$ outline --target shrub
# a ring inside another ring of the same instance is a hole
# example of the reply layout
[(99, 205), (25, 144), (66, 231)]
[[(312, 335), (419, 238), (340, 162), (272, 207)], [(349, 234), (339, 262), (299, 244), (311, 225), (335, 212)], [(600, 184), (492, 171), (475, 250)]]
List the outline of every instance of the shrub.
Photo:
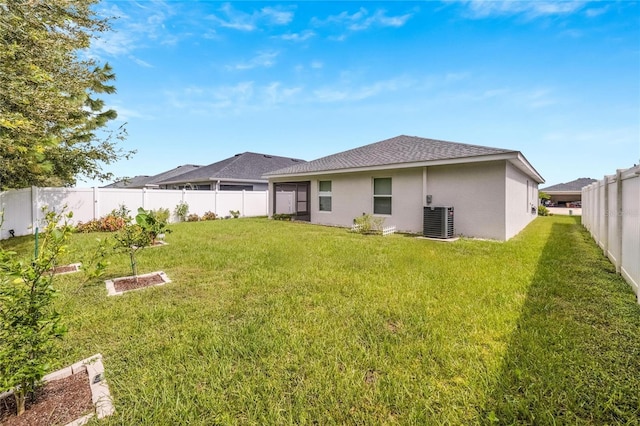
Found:
[[(135, 219), (137, 224), (142, 227), (143, 230), (148, 233), (151, 244), (155, 243), (157, 236), (163, 233), (169, 233), (172, 231), (166, 228), (168, 216), (168, 210), (164, 209), (160, 209), (160, 213), (153, 210), (147, 211), (142, 208), (139, 208)], [(166, 215), (164, 214), (164, 210), (166, 210)]]
[(371, 214), (362, 214), (364, 215), (354, 218), (353, 222), (355, 226), (353, 231), (363, 234), (374, 234), (381, 233), (382, 229), (385, 219), (381, 217), (376, 217)]
[(152, 213), (156, 220), (159, 222), (166, 224), (169, 222), (170, 216), (170, 212), (168, 208), (160, 208), (155, 210), (151, 210)]
[(293, 217), (293, 215), (291, 214), (275, 214), (271, 217), (275, 220), (290, 221), (291, 221)]
[(189, 214), (186, 219), (186, 221), (191, 222), (195, 222), (200, 220), (200, 218), (197, 214), (193, 213), (195, 214)]
[(215, 220), (217, 219), (217, 215), (213, 212), (212, 211), (208, 211), (204, 213), (201, 219), (206, 221), (209, 220)]
[(83, 233), (98, 232), (115, 232), (125, 227), (131, 219), (128, 215), (124, 218), (118, 210), (113, 210), (111, 213), (98, 219), (95, 219), (85, 223), (81, 222), (77, 224), (76, 230)]
[(233, 218), (238, 218), (240, 215), (240, 211), (238, 210), (230, 210), (229, 212), (232, 217), (233, 215)]
[(179, 202), (181, 203), (177, 204), (174, 210), (174, 213), (177, 217), (179, 221), (185, 221), (187, 218), (189, 207), (187, 203), (185, 202)]
[(541, 204), (538, 208), (538, 215), (541, 216), (547, 216), (551, 215), (551, 214), (546, 206), (542, 205)]

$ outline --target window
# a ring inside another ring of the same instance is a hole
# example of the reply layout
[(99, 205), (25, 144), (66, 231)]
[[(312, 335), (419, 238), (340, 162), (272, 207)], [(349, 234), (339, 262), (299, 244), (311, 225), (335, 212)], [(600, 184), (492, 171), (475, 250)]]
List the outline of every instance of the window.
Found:
[(392, 178), (374, 178), (374, 189), (373, 210), (374, 214), (392, 215)]
[(328, 212), (332, 211), (332, 181), (319, 181), (319, 190), (318, 188), (319, 196), (319, 210), (322, 211), (328, 211)]

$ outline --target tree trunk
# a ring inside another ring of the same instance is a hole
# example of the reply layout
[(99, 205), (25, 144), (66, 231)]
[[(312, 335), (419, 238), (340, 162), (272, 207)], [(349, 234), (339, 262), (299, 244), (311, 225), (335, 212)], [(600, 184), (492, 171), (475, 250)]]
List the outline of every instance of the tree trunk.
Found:
[(25, 411), (25, 407), (26, 393), (23, 391), (14, 390), (14, 397), (16, 402), (17, 410), (17, 416), (18, 416), (22, 415)]

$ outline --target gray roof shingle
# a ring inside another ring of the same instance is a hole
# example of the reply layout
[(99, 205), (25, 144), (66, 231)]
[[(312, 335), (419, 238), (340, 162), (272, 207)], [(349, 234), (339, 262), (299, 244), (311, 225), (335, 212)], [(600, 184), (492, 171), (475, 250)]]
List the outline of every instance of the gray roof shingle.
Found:
[(514, 153), (518, 151), (496, 148), (430, 139), (412, 136), (401, 135), (396, 137), (367, 145), (324, 157), (309, 162), (297, 164), (292, 166), (264, 174), (267, 176), (320, 172), (387, 165), (443, 160), (509, 153)]
[(196, 170), (203, 166), (190, 164), (185, 164), (164, 172), (151, 176), (138, 175), (132, 178), (120, 180), (109, 185), (104, 186), (104, 188), (142, 188), (146, 186), (156, 186), (160, 181), (171, 178)]
[(567, 183), (562, 183), (554, 185), (541, 189), (541, 191), (548, 192), (580, 192), (583, 187), (587, 186), (596, 181), (596, 179), (588, 178), (579, 178), (575, 180)]
[(199, 182), (213, 180), (246, 180), (263, 181), (262, 176), (266, 173), (277, 169), (281, 169), (289, 166), (293, 164), (301, 164), (306, 160), (249, 152), (245, 152), (212, 164), (204, 166), (175, 178), (165, 179), (158, 183), (163, 184), (193, 182)]

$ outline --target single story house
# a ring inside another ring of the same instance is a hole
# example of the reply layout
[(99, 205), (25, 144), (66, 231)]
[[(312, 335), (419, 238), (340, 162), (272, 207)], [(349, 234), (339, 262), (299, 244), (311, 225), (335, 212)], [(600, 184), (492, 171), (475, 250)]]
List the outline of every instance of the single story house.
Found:
[(250, 191), (267, 190), (268, 180), (262, 177), (265, 173), (297, 164), (301, 164), (306, 161), (300, 159), (248, 152), (244, 152), (212, 164), (195, 169), (187, 173), (159, 181), (158, 184), (161, 189), (181, 189), (185, 188), (199, 190), (230, 190), (239, 191), (243, 190)]
[(537, 216), (538, 186), (544, 179), (519, 151), (466, 144), (401, 135), (396, 137), (267, 173), (270, 194), (269, 207), (270, 216), (276, 213), (291, 213), (296, 219), (318, 224), (349, 227), (357, 216), (368, 213), (385, 218), (385, 226), (396, 226), (397, 230), (420, 234), (424, 231), (426, 213), (438, 207), (453, 207), (453, 224), (456, 235), (501, 240), (507, 240), (517, 234)]
[(582, 188), (596, 182), (596, 179), (586, 178), (580, 178), (567, 183), (562, 183), (554, 185), (541, 189), (541, 191), (547, 193), (550, 197), (547, 203), (551, 206), (566, 207), (581, 207)]
[(104, 188), (116, 188), (139, 189), (145, 188), (152, 189), (158, 189), (159, 187), (158, 182), (181, 175), (199, 168), (201, 165), (185, 164), (164, 172), (152, 176), (144, 175), (139, 175), (131, 178), (123, 179), (108, 185), (104, 186)]

